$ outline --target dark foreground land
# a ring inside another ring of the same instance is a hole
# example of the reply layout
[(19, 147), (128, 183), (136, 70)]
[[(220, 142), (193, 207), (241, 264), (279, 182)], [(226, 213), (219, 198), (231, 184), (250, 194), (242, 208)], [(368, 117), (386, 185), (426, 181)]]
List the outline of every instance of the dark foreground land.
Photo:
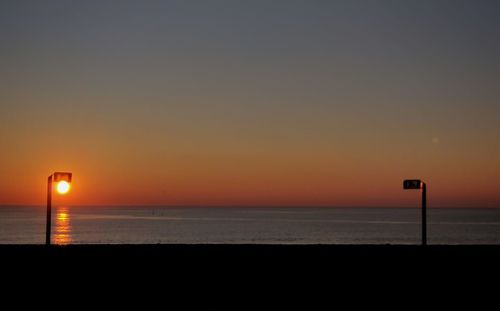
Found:
[(500, 246), (491, 245), (463, 246), (373, 245), (222, 245), (216, 244), (190, 245), (161, 244), (157, 245), (80, 245), (58, 246), (32, 245), (0, 245), (0, 262), (4, 265), (23, 265), (31, 267), (43, 264), (45, 267), (104, 268), (111, 270), (126, 267), (131, 270), (171, 269), (172, 273), (184, 270), (210, 271), (218, 268), (219, 272), (262, 270), (306, 272), (321, 271), (325, 273), (332, 271), (339, 273), (349, 269), (370, 271), (383, 269), (389, 272), (393, 270), (399, 272), (425, 270), (454, 271), (457, 267), (464, 271), (479, 271), (488, 269), (490, 273), (500, 268)]
[[(475, 291), (483, 297), (492, 295), (500, 278), (500, 246), (425, 246), (375, 245), (80, 245), (62, 246), (26, 245), (0, 245), (1, 282), (15, 289), (47, 290), (52, 293), (63, 290), (75, 292), (74, 288), (78, 287), (91, 298), (98, 292), (105, 296), (111, 290), (134, 292), (139, 290), (160, 295), (176, 293), (203, 293), (211, 297), (232, 297), (228, 293), (247, 300), (253, 297), (266, 297), (293, 305), (294, 298), (303, 297), (303, 293), (307, 291), (317, 298), (308, 301), (315, 301), (321, 297), (327, 301), (348, 297), (353, 293), (376, 293), (379, 300), (385, 304), (389, 296), (393, 298), (403, 295), (412, 301), (420, 301), (423, 296), (457, 301)], [(452, 296), (443, 296), (444, 291), (452, 292)], [(122, 294), (119, 299), (123, 302), (127, 297)], [(196, 298), (185, 301), (199, 302)], [(352, 304), (358, 300), (349, 300)], [(359, 302), (367, 302), (360, 298)]]

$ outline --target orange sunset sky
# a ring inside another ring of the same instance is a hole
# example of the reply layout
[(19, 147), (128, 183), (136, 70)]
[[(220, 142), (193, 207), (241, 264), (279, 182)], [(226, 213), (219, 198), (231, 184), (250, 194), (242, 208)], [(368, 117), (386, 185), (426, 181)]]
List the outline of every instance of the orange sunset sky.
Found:
[(403, 178), (421, 178), (428, 183), (430, 207), (500, 207), (500, 39), (500, 5), (492, 1), (381, 1), (258, 1), (240, 2), (216, 1), (195, 5), (180, 1), (132, 1), (30, 2), (7, 1), (0, 3), (0, 204), (45, 204), (46, 178), (55, 171), (71, 171), (75, 175), (71, 194), (56, 201), (71, 205), (144, 205), (359, 206), (400, 207), (418, 206), (418, 192), (402, 191)]

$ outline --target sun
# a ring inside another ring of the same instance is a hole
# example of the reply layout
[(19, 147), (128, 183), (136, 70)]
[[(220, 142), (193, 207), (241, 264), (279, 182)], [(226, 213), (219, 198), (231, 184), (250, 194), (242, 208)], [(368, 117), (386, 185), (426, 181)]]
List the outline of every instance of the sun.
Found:
[(61, 194), (66, 194), (70, 189), (70, 184), (66, 181), (62, 180), (64, 181), (60, 181), (57, 186), (57, 192)]

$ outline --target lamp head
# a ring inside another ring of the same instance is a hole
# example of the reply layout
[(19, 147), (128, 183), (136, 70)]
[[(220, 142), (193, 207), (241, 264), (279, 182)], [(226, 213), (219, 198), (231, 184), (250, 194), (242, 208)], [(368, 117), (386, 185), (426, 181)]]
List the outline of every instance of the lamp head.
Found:
[(71, 187), (72, 175), (72, 173), (66, 172), (55, 172), (53, 175), (54, 182), (57, 183), (56, 189), (59, 194), (64, 194), (68, 193)]
[(420, 180), (414, 179), (412, 180), (404, 180), (403, 185), (403, 186), (405, 190), (418, 189), (422, 189), (423, 182)]
[(69, 183), (71, 183), (72, 177), (72, 173), (66, 172), (56, 172), (53, 174), (54, 182), (56, 182), (65, 181)]

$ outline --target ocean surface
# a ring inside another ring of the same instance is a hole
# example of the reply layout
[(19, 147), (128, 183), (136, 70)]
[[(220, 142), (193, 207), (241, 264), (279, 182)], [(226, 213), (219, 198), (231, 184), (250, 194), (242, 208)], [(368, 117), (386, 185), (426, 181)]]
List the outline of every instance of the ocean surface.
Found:
[[(53, 207), (52, 238), (53, 244), (102, 244), (214, 243), (313, 244), (419, 244), (421, 235), (420, 227), (420, 210), (404, 208), (269, 208), (257, 207), (253, 208), (227, 207), (218, 208), (168, 207), (62, 207)], [(500, 244), (500, 209), (429, 209), (428, 214), (428, 244)], [(32, 206), (0, 206), (0, 244), (42, 244), (45, 240), (45, 208)]]

